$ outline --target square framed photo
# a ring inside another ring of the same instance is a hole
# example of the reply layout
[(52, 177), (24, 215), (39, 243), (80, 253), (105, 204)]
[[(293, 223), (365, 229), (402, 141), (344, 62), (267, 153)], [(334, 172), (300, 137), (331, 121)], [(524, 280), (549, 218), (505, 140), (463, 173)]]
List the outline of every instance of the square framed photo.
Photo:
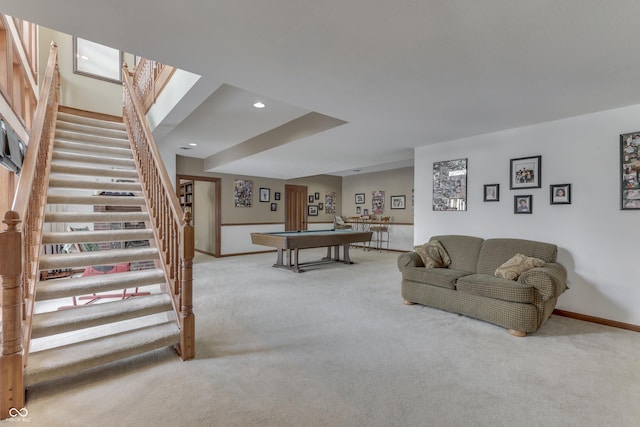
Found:
[(554, 185), (550, 185), (550, 204), (571, 204), (571, 184), (556, 184)]
[(532, 214), (532, 195), (514, 195), (514, 214)]
[(260, 196), (259, 198), (260, 202), (269, 202), (270, 200), (270, 189), (268, 188), (260, 188)]
[(391, 196), (391, 209), (405, 209), (406, 203), (406, 196), (404, 195), (399, 195), (397, 196)]
[(513, 159), (510, 160), (510, 189), (541, 188), (541, 156), (534, 156), (532, 157), (528, 157)]
[(500, 199), (500, 185), (498, 184), (487, 184), (485, 185), (484, 186), (483, 197), (483, 201), (488, 202), (498, 202)]
[(274, 192), (274, 200), (279, 201), (281, 198), (281, 193), (279, 192)]
[(365, 202), (365, 194), (363, 193), (356, 193), (355, 196), (355, 204), (364, 204)]
[(271, 211), (277, 211), (277, 203), (271, 203), (270, 208)]
[(318, 216), (318, 206), (316, 205), (308, 205), (308, 216)]

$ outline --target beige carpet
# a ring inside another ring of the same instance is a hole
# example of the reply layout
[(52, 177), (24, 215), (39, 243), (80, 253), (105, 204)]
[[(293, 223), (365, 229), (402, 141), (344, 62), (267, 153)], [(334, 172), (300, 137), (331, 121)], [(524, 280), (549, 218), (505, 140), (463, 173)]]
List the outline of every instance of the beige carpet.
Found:
[[(554, 426), (640, 426), (640, 334), (552, 315), (539, 332), (524, 338), (511, 337), (503, 328), (419, 305), (403, 306), (400, 294), (400, 276), (395, 266), (396, 254), (352, 250), (353, 265), (333, 264), (298, 274), (272, 268), (274, 253), (219, 259), (198, 255), (195, 266), (196, 360), (180, 363), (169, 348), (64, 383), (51, 383), (29, 389), (26, 420), (33, 426)], [(322, 256), (322, 250), (302, 251), (303, 260)]]

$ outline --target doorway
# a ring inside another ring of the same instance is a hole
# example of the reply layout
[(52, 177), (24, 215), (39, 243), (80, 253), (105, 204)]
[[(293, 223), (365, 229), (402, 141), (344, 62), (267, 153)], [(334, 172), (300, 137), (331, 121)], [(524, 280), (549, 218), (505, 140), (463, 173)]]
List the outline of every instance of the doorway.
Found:
[(221, 178), (215, 178), (185, 175), (176, 175), (177, 194), (184, 210), (191, 210), (193, 219), (195, 251), (216, 257), (220, 257), (221, 199)]
[(307, 186), (291, 185), (285, 185), (285, 231), (292, 231), (307, 230), (307, 213), (306, 209), (307, 203)]

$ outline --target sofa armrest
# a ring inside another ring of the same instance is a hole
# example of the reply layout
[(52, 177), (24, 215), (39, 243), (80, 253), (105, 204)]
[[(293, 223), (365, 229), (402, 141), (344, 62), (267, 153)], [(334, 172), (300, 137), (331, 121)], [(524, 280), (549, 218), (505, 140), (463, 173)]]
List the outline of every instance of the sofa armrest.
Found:
[(419, 255), (415, 252), (407, 252), (399, 255), (397, 262), (398, 269), (402, 271), (403, 267), (424, 267), (422, 260)]
[(517, 282), (532, 286), (538, 290), (542, 297), (542, 301), (546, 301), (559, 296), (568, 288), (566, 283), (567, 275), (566, 269), (563, 265), (556, 263), (546, 263), (544, 266), (535, 268), (522, 273)]

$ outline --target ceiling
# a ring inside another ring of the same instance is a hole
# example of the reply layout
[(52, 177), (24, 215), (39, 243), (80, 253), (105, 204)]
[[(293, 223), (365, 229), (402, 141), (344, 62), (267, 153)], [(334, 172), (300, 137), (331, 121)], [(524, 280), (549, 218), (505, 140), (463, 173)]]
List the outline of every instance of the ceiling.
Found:
[[(205, 164), (216, 164), (212, 171), (286, 179), (319, 174), (346, 175), (411, 165), (414, 147), (640, 103), (640, 49), (637, 26), (640, 4), (637, 0), (482, 0), (325, 0), (321, 2), (233, 0), (184, 0), (180, 2), (151, 0), (95, 2), (83, 0), (2, 0), (0, 12), (169, 64), (201, 76), (194, 89), (159, 127), (157, 140), (162, 149), (205, 159)], [(274, 135), (281, 137), (281, 144), (261, 145), (264, 136), (274, 140)], [(260, 111), (251, 107), (258, 98), (268, 106)], [(224, 160), (221, 151), (236, 151), (236, 155)], [(188, 151), (178, 148), (196, 142), (198, 147)], [(250, 149), (240, 156), (239, 144)]]

